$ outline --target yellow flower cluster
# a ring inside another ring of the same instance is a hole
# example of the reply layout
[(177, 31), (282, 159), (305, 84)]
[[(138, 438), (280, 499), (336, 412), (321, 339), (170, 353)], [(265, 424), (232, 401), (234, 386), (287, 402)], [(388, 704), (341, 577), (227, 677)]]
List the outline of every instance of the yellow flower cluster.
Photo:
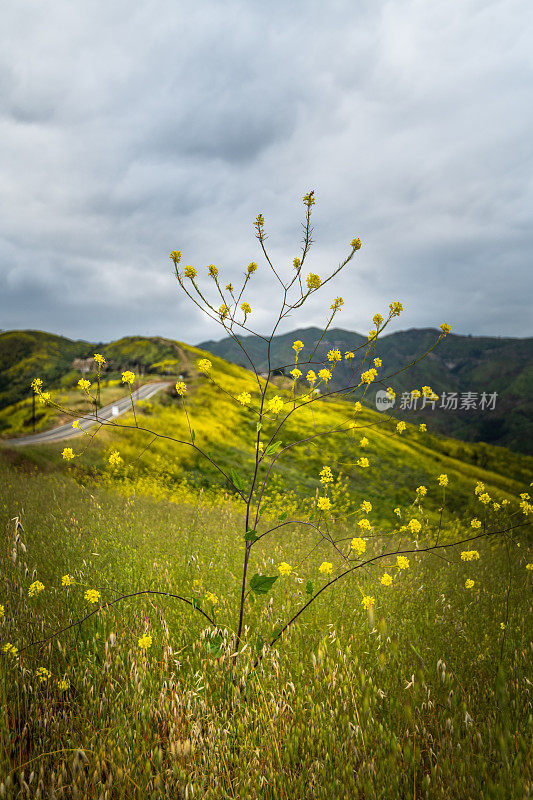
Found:
[(257, 270), (258, 266), (255, 262), (251, 262), (248, 266), (247, 269), (248, 275), (251, 275)]
[(99, 366), (100, 367), (106, 364), (106, 360), (103, 355), (99, 354), (100, 353), (95, 353), (94, 355), (94, 359), (95, 361)]
[(354, 405), (354, 413), (360, 413), (362, 410), (362, 405), (358, 400)]
[(295, 367), (290, 372), (290, 374), (293, 378), (295, 380), (302, 376), (302, 371)]
[(382, 365), (382, 359), (378, 357), (374, 358), (374, 363), (375, 367), (381, 367)]
[(369, 384), (377, 377), (377, 371), (374, 367), (369, 369), (361, 374), (361, 382)]
[(218, 604), (219, 601), (217, 596), (214, 593), (207, 591), (204, 596), (205, 601), (214, 605)]
[(479, 552), (476, 550), (470, 550), (468, 551), (462, 551), (460, 556), (462, 561), (467, 561), (478, 560), (479, 558)]
[(251, 314), (251, 309), (250, 305), (246, 302), (242, 302), (240, 306), (241, 309), (245, 315)]
[(416, 534), (420, 532), (422, 526), (418, 519), (411, 519), (407, 525), (406, 527), (414, 534)]
[(360, 537), (354, 537), (351, 542), (351, 548), (359, 558), (366, 550), (367, 545), (365, 540)]
[(388, 305), (390, 306), (389, 307), (391, 315), (392, 316), (398, 316), (403, 310), (403, 306), (401, 302), (397, 301), (396, 301)]
[(61, 454), (63, 459), (66, 460), (70, 460), (75, 458), (75, 455), (72, 449), (73, 448), (66, 447), (68, 448), (64, 448)]
[(330, 370), (323, 368), (325, 369), (321, 369), (318, 373), (318, 377), (326, 383), (332, 378), (332, 374)]
[(135, 373), (129, 370), (125, 370), (127, 371), (122, 372), (122, 382), (127, 384), (130, 386), (134, 383), (135, 379)]
[(95, 604), (99, 601), (101, 595), (99, 591), (95, 589), (88, 589), (84, 594), (85, 601)]
[(181, 251), (177, 250), (171, 251), (170, 256), (170, 257), (176, 265), (180, 262), (181, 258)]
[(323, 563), (319, 566), (318, 571), (322, 574), (327, 575), (331, 575), (333, 570), (333, 564), (330, 562), (321, 562)]
[(45, 589), (43, 582), (37, 580), (30, 585), (28, 589), (28, 597), (32, 597), (37, 595)]
[(355, 353), (352, 351), (346, 351), (344, 355), (344, 358), (347, 360), (353, 359), (355, 357)]
[(267, 409), (271, 412), (275, 414), (280, 413), (283, 408), (284, 403), (281, 397), (276, 395), (267, 402)]
[(427, 493), (427, 488), (422, 485), (418, 487), (417, 486), (416, 491), (417, 499), (426, 495)]
[(370, 464), (369, 459), (365, 457), (360, 457), (356, 462), (357, 465), (362, 468), (368, 468)]
[(427, 432), (427, 425), (424, 423), (420, 423), (419, 427), (419, 431), (422, 432)]
[(361, 240), (358, 238), (354, 238), (351, 242), (351, 247), (355, 250), (357, 250), (361, 248)]
[(311, 290), (315, 290), (319, 288), (322, 282), (320, 278), (317, 274), (313, 273), (309, 273), (306, 280), (308, 288)]
[(384, 319), (381, 314), (378, 313), (373, 316), (373, 321), (376, 326), (379, 326), (384, 320)]
[(18, 652), (18, 648), (12, 644), (10, 643), (6, 643), (2, 648), (3, 652), (13, 657), (17, 656)]
[(175, 386), (176, 393), (181, 397), (185, 396), (186, 392), (187, 392), (187, 388), (186, 384), (182, 381), (178, 381)]
[(193, 266), (189, 265), (187, 265), (184, 270), (184, 276), (192, 280), (193, 279), (197, 276), (197, 271)]
[(446, 336), (449, 332), (450, 334), (451, 329), (450, 325), (446, 323), (444, 323), (440, 325), (441, 330), (444, 336)]
[(138, 645), (141, 650), (145, 650), (149, 649), (152, 645), (152, 636), (149, 634), (144, 634), (139, 637), (138, 641)]
[(292, 348), (296, 353), (298, 355), (300, 351), (304, 348), (304, 344), (301, 340), (297, 340), (293, 343)]
[(361, 504), (361, 511), (362, 511), (367, 514), (371, 512), (373, 507), (371, 502), (367, 500), (363, 500)]
[(327, 497), (319, 497), (317, 501), (317, 506), (319, 510), (326, 512), (330, 510), (331, 508), (331, 502), (329, 498)]
[(62, 577), (62, 585), (63, 587), (67, 587), (71, 586), (74, 582), (74, 579), (68, 574), (67, 574)]
[(386, 573), (384, 573), (382, 577), (380, 579), (380, 583), (385, 586), (389, 586), (392, 584), (393, 580), (390, 574)]
[(473, 529), (479, 529), (481, 526), (481, 522), (479, 519), (475, 518), (473, 519), (472, 519), (470, 524)]
[(223, 303), (218, 309), (218, 313), (221, 319), (222, 320), (226, 319), (229, 315), (230, 313), (230, 309), (227, 304)]
[(251, 400), (251, 396), (249, 392), (243, 391), (242, 393), (238, 395), (236, 399), (241, 405), (246, 406), (250, 404)]
[(70, 687), (70, 681), (67, 679), (59, 679), (57, 683), (58, 689), (61, 691), (67, 691)]
[(87, 392), (89, 390), (91, 383), (89, 380), (85, 379), (80, 379), (78, 382), (78, 386), (82, 391)]
[(113, 468), (119, 468), (123, 462), (123, 460), (118, 451), (112, 451), (108, 458), (108, 464)]
[(407, 557), (403, 556), (397, 556), (397, 566), (399, 570), (408, 569), (409, 567), (409, 560)]
[(200, 359), (197, 363), (198, 370), (203, 373), (206, 374), (208, 373), (212, 366), (212, 364), (210, 360), (206, 358), (202, 359)]
[(360, 530), (365, 530), (370, 531), (372, 527), (370, 522), (367, 518), (363, 518), (357, 522), (358, 526), (362, 529)]
[(36, 670), (36, 676), (40, 683), (44, 683), (49, 680), (51, 676), (51, 672), (45, 667), (38, 667)]
[(375, 598), (372, 596), (367, 595), (362, 598), (361, 602), (364, 608), (368, 610), (369, 609), (373, 607), (375, 603)]
[(285, 576), (289, 576), (290, 575), (292, 571), (292, 567), (286, 562), (281, 562), (278, 567), (278, 569), (281, 575)]
[(320, 482), (324, 485), (333, 482), (333, 477), (331, 469), (329, 466), (324, 466), (319, 474)]
[(445, 474), (439, 474), (438, 479), (439, 485), (444, 487), (448, 486), (449, 482), (448, 476)]
[(469, 589), (473, 587), (475, 583), (474, 580), (470, 579), (467, 579), (465, 582), (465, 588)]
[(341, 360), (341, 354), (340, 350), (336, 349), (333, 349), (327, 352), (327, 359), (332, 362), (336, 362)]
[(213, 279), (217, 278), (219, 271), (217, 267), (215, 265), (211, 264), (212, 265), (208, 265), (207, 269), (208, 269), (209, 276), (213, 278)]
[(335, 311), (339, 308), (344, 305), (344, 301), (342, 297), (338, 297), (336, 298), (335, 298), (333, 303), (330, 308), (331, 308), (331, 310)]

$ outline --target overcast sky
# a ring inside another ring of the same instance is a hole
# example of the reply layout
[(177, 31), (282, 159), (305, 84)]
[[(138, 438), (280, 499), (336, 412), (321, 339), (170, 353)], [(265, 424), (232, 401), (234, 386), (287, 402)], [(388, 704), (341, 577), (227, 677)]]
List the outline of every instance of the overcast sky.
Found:
[(281, 272), (290, 275), (301, 237), (302, 194), (315, 188), (314, 244), (307, 268), (323, 276), (345, 256), (355, 235), (364, 245), (336, 285), (326, 287), (284, 329), (320, 324), (333, 296), (341, 293), (346, 303), (335, 324), (352, 330), (369, 331), (371, 316), (399, 298), (406, 309), (394, 329), (435, 326), (446, 320), (459, 333), (514, 336), (531, 336), (533, 168), (532, 0), (345, 0), (277, 2), (130, 0), (4, 0), (0, 13), (0, 223), (1, 329), (34, 328), (101, 342), (130, 334), (163, 335), (193, 343), (224, 335), (214, 323), (206, 323), (177, 286), (167, 254), (176, 247), (201, 274), (211, 262), (221, 269), (223, 283), (235, 282), (252, 259), (260, 264), (248, 297), (257, 329), (266, 331), (279, 299), (278, 287), (261, 256), (252, 223), (258, 212), (264, 213), (272, 255)]

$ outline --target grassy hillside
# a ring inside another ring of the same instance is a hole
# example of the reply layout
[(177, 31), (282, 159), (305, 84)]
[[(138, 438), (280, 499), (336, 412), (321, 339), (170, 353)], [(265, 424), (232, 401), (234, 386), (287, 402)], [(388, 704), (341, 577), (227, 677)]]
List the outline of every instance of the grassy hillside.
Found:
[[(379, 338), (374, 353), (383, 360), (382, 374), (385, 386), (392, 384), (399, 396), (416, 386), (429, 385), (439, 394), (456, 392), (460, 395), (465, 392), (498, 394), (494, 410), (445, 410), (440, 407), (416, 411), (417, 420), (426, 422), (432, 430), (468, 441), (482, 441), (509, 447), (520, 452), (533, 454), (533, 339), (514, 339), (449, 335), (422, 361), (406, 372), (396, 375), (387, 382), (385, 378), (419, 357), (433, 345), (440, 332), (432, 329), (412, 330), (391, 333)], [(321, 335), (319, 328), (308, 328), (277, 336), (273, 340), (271, 355), (271, 368), (290, 364), (293, 356), (292, 343), (297, 338), (304, 342), (303, 362), (309, 357)], [(317, 349), (317, 356), (322, 359), (329, 349), (354, 350), (367, 340), (361, 335), (341, 329), (330, 329)], [(241, 350), (230, 337), (217, 342), (207, 341), (198, 346), (228, 360), (245, 366)], [(256, 336), (239, 337), (261, 372), (267, 369), (266, 344)], [(339, 365), (333, 383), (335, 388), (343, 387), (349, 375), (348, 367)], [(368, 403), (374, 405), (375, 391), (367, 396)]]

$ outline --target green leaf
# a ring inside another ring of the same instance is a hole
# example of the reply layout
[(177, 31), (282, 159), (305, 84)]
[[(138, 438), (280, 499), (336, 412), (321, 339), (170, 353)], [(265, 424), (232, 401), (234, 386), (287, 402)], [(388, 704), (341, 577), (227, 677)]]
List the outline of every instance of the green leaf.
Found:
[(278, 578), (278, 576), (269, 577), (265, 576), (260, 576), (259, 574), (255, 574), (250, 581), (250, 588), (256, 595), (260, 595), (267, 594), (270, 590)]
[(259, 432), (262, 428), (262, 423), (260, 422), (256, 424), (256, 431)]
[(194, 445), (195, 439), (195, 431), (193, 430), (191, 430), (191, 436), (192, 442)]
[(259, 538), (256, 534), (256, 530), (248, 530), (245, 535), (244, 539), (246, 541), (256, 542)]
[(278, 520), (281, 522), (284, 521), (287, 517), (288, 516), (288, 512), (284, 512), (279, 516)]
[(265, 456), (274, 455), (282, 446), (282, 442), (280, 441), (276, 441), (278, 442), (274, 442), (267, 447), (265, 452)]
[(196, 609), (201, 609), (201, 603), (198, 598), (192, 598), (191, 602), (192, 602), (193, 607)]
[(309, 580), (308, 579), (306, 586), (306, 594), (313, 596), (313, 585), (311, 581)]
[(231, 469), (230, 474), (232, 483), (237, 489), (239, 491), (243, 492), (245, 489), (245, 485), (240, 475), (233, 469)]
[(218, 634), (208, 639), (204, 639), (203, 643), (204, 649), (208, 650), (211, 656), (215, 658), (219, 657), (221, 655), (223, 647), (223, 640), (222, 635)]

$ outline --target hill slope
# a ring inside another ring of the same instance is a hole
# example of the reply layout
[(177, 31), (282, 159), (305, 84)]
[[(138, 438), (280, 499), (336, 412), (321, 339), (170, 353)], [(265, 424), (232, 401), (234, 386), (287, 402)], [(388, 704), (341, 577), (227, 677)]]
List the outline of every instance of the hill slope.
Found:
[[(385, 335), (376, 343), (375, 354), (383, 360), (381, 388), (392, 385), (401, 401), (401, 393), (423, 385), (430, 385), (439, 395), (457, 393), (458, 409), (442, 408), (442, 399), (435, 407), (416, 410), (416, 419), (427, 423), (431, 430), (468, 441), (483, 441), (511, 448), (520, 452), (533, 453), (533, 338), (521, 339), (449, 335), (422, 361), (403, 373), (387, 378), (428, 350), (441, 332), (431, 329), (413, 329)], [(320, 329), (312, 327), (274, 337), (271, 350), (271, 364), (273, 368), (290, 364), (293, 360), (292, 342), (299, 338), (305, 345), (299, 361), (305, 363), (321, 334)], [(367, 337), (341, 329), (330, 329), (318, 347), (315, 358), (323, 358), (329, 349), (354, 350), (365, 343)], [(242, 351), (230, 337), (217, 341), (206, 341), (197, 346), (230, 361), (244, 365)], [(256, 336), (238, 337), (261, 372), (267, 369), (266, 344)], [(349, 376), (349, 368), (342, 363), (337, 366), (332, 384), (334, 388), (343, 388)], [(477, 409), (461, 409), (461, 395), (470, 392), (477, 394)], [(478, 408), (482, 393), (497, 394), (494, 410)], [(375, 407), (375, 390), (367, 394), (367, 403)]]

